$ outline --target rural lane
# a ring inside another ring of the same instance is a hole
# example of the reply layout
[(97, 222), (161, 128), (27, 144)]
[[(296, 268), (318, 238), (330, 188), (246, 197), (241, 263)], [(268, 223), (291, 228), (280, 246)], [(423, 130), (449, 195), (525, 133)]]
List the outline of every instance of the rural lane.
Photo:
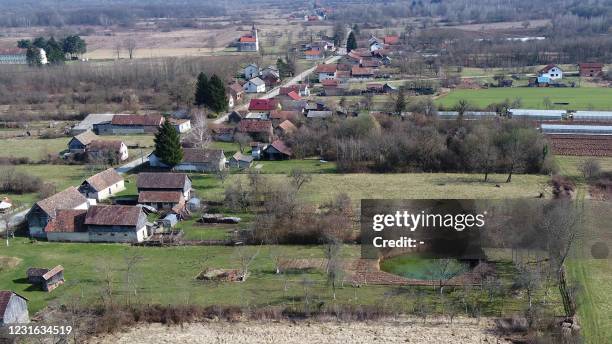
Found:
[[(302, 72), (290, 79), (285, 83), (277, 87), (258, 97), (258, 98), (263, 99), (267, 99), (272, 98), (279, 95), (280, 87), (287, 87), (296, 84), (314, 72), (317, 66), (315, 66)], [(342, 56), (337, 55), (330, 57), (323, 62), (326, 64), (334, 63), (339, 60)], [(214, 124), (220, 124), (226, 121), (229, 114), (225, 114), (224, 116), (220, 117), (213, 121)], [(234, 108), (233, 111), (238, 111), (247, 109), (249, 103), (246, 103), (241, 105)]]

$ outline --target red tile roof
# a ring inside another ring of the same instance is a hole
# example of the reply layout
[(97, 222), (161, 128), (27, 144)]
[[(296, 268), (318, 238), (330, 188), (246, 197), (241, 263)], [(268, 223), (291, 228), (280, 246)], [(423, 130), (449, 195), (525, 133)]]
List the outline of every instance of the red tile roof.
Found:
[(351, 75), (356, 76), (363, 76), (372, 75), (373, 73), (371, 69), (369, 68), (362, 68), (357, 66), (353, 66), (351, 70)]
[(304, 51), (304, 55), (311, 56), (319, 56), (323, 53), (321, 51), (315, 50), (306, 50), (308, 51)]
[(339, 83), (339, 81), (338, 80), (326, 79), (324, 80), (322, 80), (321, 83), (324, 87), (337, 87)]
[(0, 55), (24, 55), (27, 53), (27, 49), (17, 48), (6, 48), (4, 49), (0, 49)]
[(263, 120), (241, 120), (238, 126), (238, 131), (243, 132), (249, 133), (268, 132), (272, 132), (272, 125), (271, 121)]
[(280, 87), (279, 92), (280, 95), (287, 95), (289, 92), (294, 91), (298, 92), (298, 93), (306, 89), (307, 85), (305, 84), (294, 84), (296, 85), (292, 85), (284, 87)]
[(298, 128), (291, 122), (292, 121), (286, 120), (279, 124), (279, 128), (283, 129), (283, 131), (287, 133), (291, 133), (297, 130)]
[(538, 72), (541, 73), (546, 73), (555, 67), (557, 66), (554, 64), (549, 64), (547, 65)]
[(316, 69), (315, 72), (318, 73), (335, 73), (337, 70), (337, 64), (319, 64)]
[(604, 67), (604, 64), (602, 63), (579, 63), (579, 68), (589, 68), (600, 69)]
[(184, 200), (182, 192), (176, 191), (139, 191), (138, 203), (179, 203)]
[(273, 99), (251, 99), (249, 106), (249, 111), (270, 111), (276, 109), (277, 109), (278, 105), (279, 104), (277, 100), (272, 98)]
[(134, 206), (112, 205), (97, 205), (89, 208), (85, 219), (85, 225), (112, 226), (135, 226), (138, 224), (142, 210), (140, 207)]
[(112, 118), (111, 124), (116, 125), (132, 125), (155, 126), (159, 126), (163, 123), (164, 117), (160, 115), (119, 115)]
[(87, 210), (83, 209), (61, 209), (56, 211), (56, 217), (48, 223), (44, 230), (46, 232), (86, 232), (86, 227), (84, 224)]
[(237, 95), (243, 94), (244, 92), (243, 86), (236, 82), (233, 82), (229, 87), (230, 92), (231, 92)]
[(288, 96), (293, 100), (299, 100), (302, 98), (294, 91), (292, 91), (287, 94), (287, 96)]
[(258, 40), (255, 39), (257, 38), (247, 35), (240, 37), (240, 40), (238, 40), (242, 43), (254, 43)]

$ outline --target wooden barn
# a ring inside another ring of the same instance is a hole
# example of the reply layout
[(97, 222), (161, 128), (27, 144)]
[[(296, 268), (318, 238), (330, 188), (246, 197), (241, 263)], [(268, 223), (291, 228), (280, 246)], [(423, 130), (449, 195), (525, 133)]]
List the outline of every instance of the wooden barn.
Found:
[(28, 282), (34, 285), (40, 286), (42, 290), (49, 292), (53, 290), (64, 283), (64, 270), (63, 266), (59, 265), (51, 269), (43, 268), (29, 268), (26, 273)]
[(29, 315), (27, 305), (27, 299), (12, 291), (0, 291), (0, 326), (12, 324), (27, 323), (29, 322)]

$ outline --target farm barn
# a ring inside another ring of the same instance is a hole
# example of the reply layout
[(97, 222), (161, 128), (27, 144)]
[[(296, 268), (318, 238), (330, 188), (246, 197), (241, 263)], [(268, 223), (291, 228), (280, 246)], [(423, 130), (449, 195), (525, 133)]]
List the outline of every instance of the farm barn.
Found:
[(64, 283), (64, 269), (60, 264), (51, 269), (43, 268), (29, 268), (26, 273), (27, 277), (29, 283), (40, 286), (43, 290), (49, 292), (53, 290), (59, 286)]

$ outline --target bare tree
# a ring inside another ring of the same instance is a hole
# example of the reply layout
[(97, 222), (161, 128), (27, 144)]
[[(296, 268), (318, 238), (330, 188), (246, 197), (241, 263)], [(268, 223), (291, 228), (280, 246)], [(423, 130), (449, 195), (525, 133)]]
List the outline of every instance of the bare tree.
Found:
[(601, 170), (601, 166), (598, 160), (594, 158), (591, 157), (584, 160), (578, 167), (578, 169), (582, 174), (585, 179), (590, 179), (595, 178), (600, 174)]
[(212, 137), (209, 130), (206, 119), (206, 113), (202, 110), (196, 110), (191, 117), (191, 122), (192, 128), (190, 132), (185, 136), (184, 142), (195, 148), (204, 148), (208, 146), (212, 141)]
[(237, 261), (240, 267), (240, 272), (243, 282), (246, 281), (250, 273), (249, 269), (256, 257), (258, 256), (260, 248), (253, 252), (252, 248), (244, 246), (240, 246), (235, 249), (235, 253)]
[(216, 177), (220, 180), (222, 185), (223, 185), (225, 181), (229, 176), (229, 170), (225, 169), (227, 168), (222, 168), (215, 172)]
[(136, 48), (137, 44), (136, 40), (132, 37), (129, 37), (124, 43), (125, 47), (128, 52), (129, 58), (130, 60), (133, 59), (133, 55)]
[(138, 292), (137, 277), (139, 264), (145, 259), (138, 252), (134, 251), (133, 252), (129, 252), (124, 255), (124, 261), (126, 266), (125, 271), (125, 289), (126, 301), (129, 306), (130, 304), (130, 297), (133, 292), (134, 297), (138, 297)]
[(295, 191), (299, 191), (303, 185), (312, 181), (312, 176), (309, 174), (300, 169), (292, 169), (289, 175), (291, 179), (291, 185), (297, 190)]
[(251, 139), (249, 135), (242, 133), (236, 133), (234, 136), (234, 141), (238, 143), (239, 144), (239, 148), (241, 153), (244, 153), (245, 149), (249, 144), (251, 141)]
[(118, 60), (120, 59), (120, 54), (123, 46), (120, 41), (116, 41), (114, 47), (115, 52)]
[(342, 283), (344, 276), (343, 265), (341, 258), (341, 254), (342, 246), (341, 242), (333, 238), (330, 238), (327, 243), (323, 246), (324, 250), (325, 256), (327, 260), (326, 268), (327, 284), (331, 287), (333, 299), (336, 300), (336, 290), (338, 285)]
[(442, 258), (440, 259), (434, 259), (432, 264), (427, 272), (432, 278), (432, 280), (436, 280), (438, 283), (438, 288), (440, 295), (442, 295), (444, 287), (448, 280), (465, 272), (467, 268), (462, 264), (453, 259)]

